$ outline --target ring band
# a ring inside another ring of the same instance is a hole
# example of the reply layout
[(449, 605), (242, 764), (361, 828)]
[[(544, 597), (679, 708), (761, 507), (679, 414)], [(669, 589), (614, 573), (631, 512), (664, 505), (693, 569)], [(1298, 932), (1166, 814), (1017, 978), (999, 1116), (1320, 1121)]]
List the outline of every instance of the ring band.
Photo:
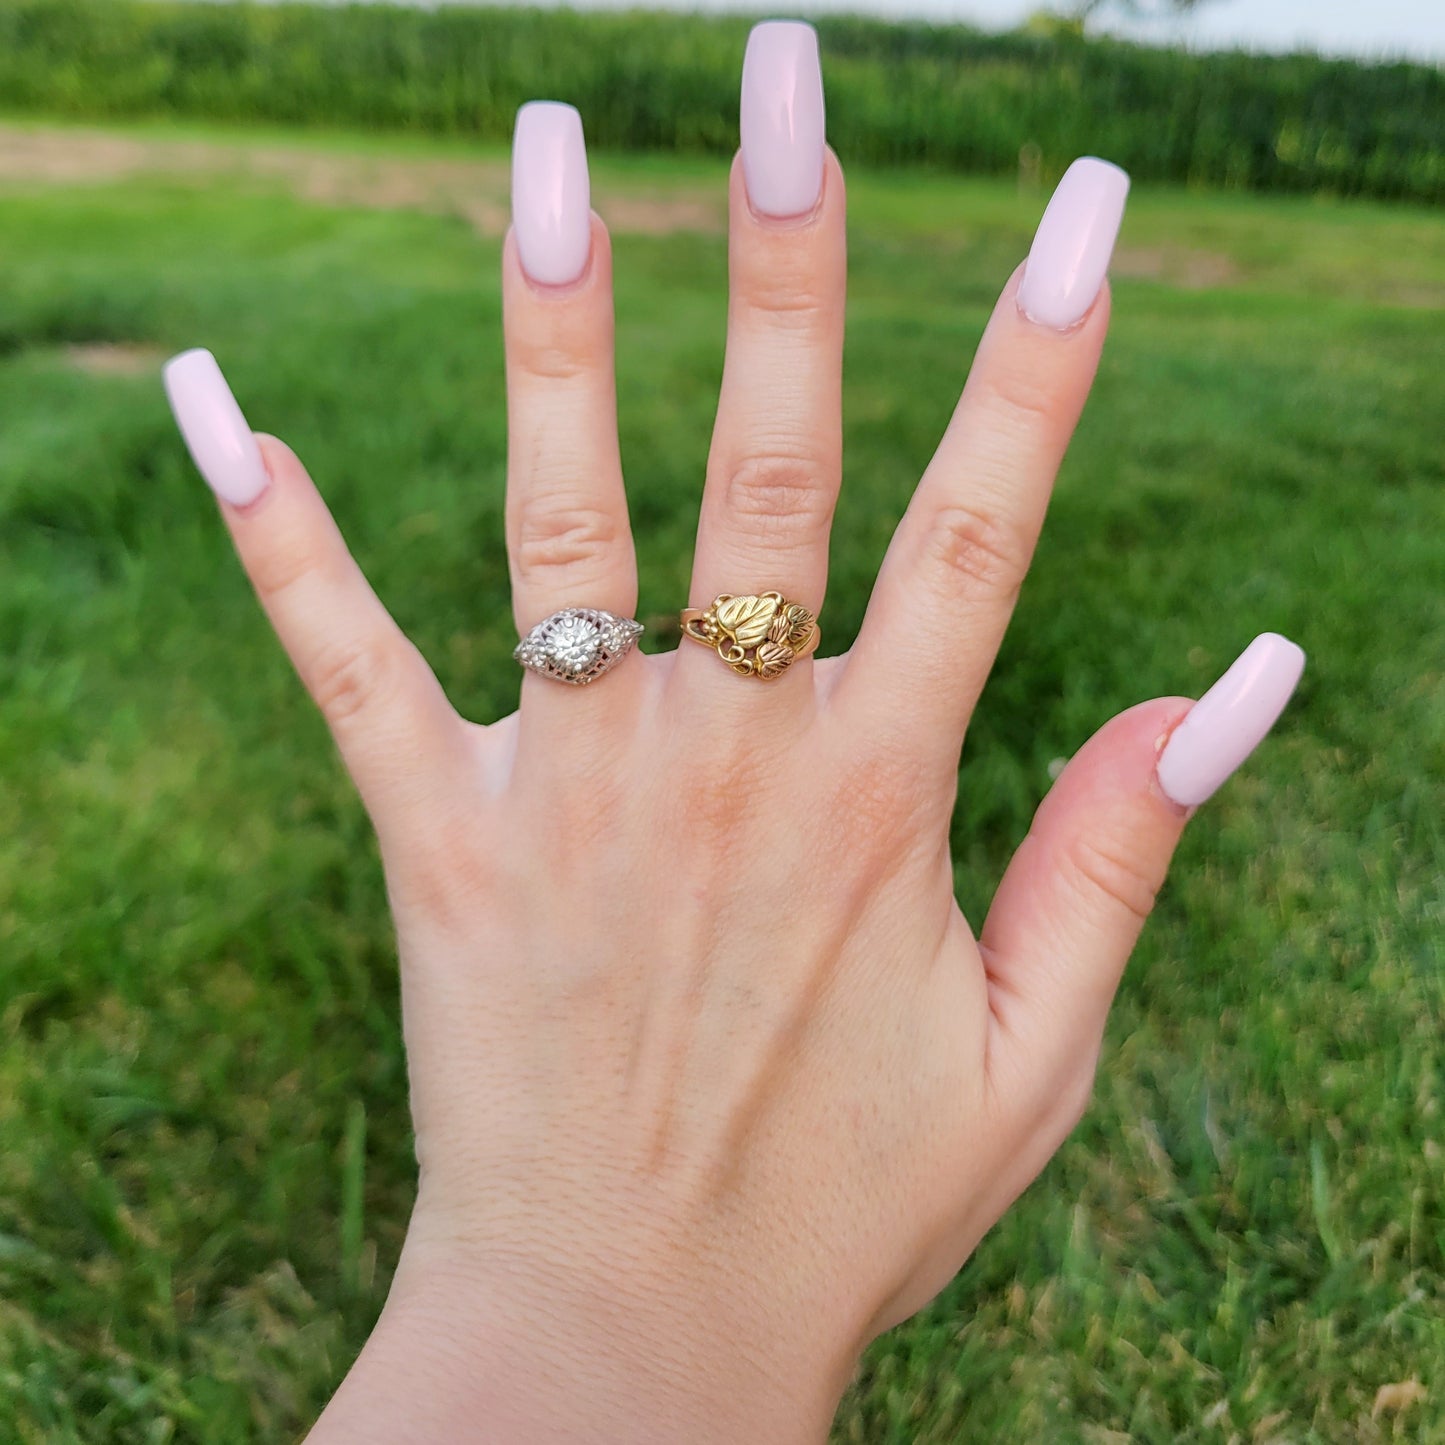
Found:
[(738, 674), (768, 680), (778, 677), (799, 658), (810, 654), (818, 645), (821, 634), (813, 613), (798, 603), (787, 601), (780, 592), (771, 591), (758, 595), (737, 596), (721, 593), (707, 609), (687, 608), (680, 614), (684, 636), (716, 651), (721, 660)]
[(570, 607), (555, 612), (532, 628), (514, 649), (514, 659), (525, 667), (543, 676), (572, 685), (585, 685), (611, 669), (629, 652), (644, 629), (640, 623), (602, 609)]

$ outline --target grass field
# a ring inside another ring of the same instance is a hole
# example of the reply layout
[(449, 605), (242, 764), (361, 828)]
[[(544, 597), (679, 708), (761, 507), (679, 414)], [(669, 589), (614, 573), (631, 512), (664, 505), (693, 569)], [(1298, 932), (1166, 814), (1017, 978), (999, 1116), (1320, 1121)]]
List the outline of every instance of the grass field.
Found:
[[(470, 716), (497, 716), (516, 701), (500, 521), (504, 444), (497, 266), (506, 158), (453, 145), (142, 130), (109, 134), (0, 128), (0, 1441), (285, 1441), (320, 1409), (379, 1309), (407, 1216), (412, 1170), (393, 960), (382, 882), (365, 819), (308, 704), (254, 607), (212, 505), (173, 432), (156, 374), (164, 355), (191, 344), (214, 348), (254, 425), (287, 437), (307, 460), (371, 578)], [(1193, 826), (1113, 1016), (1092, 1113), (936, 1305), (873, 1348), (836, 1424), (838, 1442), (1445, 1442), (1445, 987), (1442, 983), (1445, 429), (1445, 247), (1440, 216), (1419, 210), (1146, 191), (1135, 194), (1118, 258), (1114, 333), (1038, 557), (966, 754), (955, 833), (960, 898), (976, 920), (1059, 759), (1116, 710), (1149, 695), (1200, 691), (1258, 630), (1283, 630), (1311, 655), (1304, 685), (1273, 739)], [(853, 175), (846, 474), (826, 621), (832, 645), (851, 638), (889, 532), (949, 412), (994, 295), (1025, 249), (1043, 198), (997, 182)], [(725, 263), (721, 165), (594, 158), (597, 209), (615, 221), (623, 446), (640, 546), (643, 618), (665, 617), (686, 592), (692, 521), (721, 364)]]

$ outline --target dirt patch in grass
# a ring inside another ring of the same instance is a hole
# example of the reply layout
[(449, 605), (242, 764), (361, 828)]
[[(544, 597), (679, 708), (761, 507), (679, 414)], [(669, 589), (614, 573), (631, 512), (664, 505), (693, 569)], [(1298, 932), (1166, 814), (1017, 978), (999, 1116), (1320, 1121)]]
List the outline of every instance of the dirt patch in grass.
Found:
[[(503, 157), (335, 149), (309, 141), (186, 139), (147, 133), (46, 125), (0, 124), (0, 186), (113, 184), (136, 178), (158, 178), (196, 187), (230, 184), (268, 194), (284, 194), (314, 205), (414, 212), (457, 217), (483, 237), (500, 237), (509, 222), (510, 167)], [(1183, 233), (1175, 240), (1119, 247), (1111, 265), (1115, 277), (1153, 281), (1183, 292), (1207, 292), (1234, 286), (1325, 289), (1332, 295), (1416, 310), (1445, 309), (1445, 289), (1407, 246), (1365, 254), (1346, 269), (1332, 250), (1300, 259), (1238, 262), (1228, 251), (1194, 244)], [(594, 202), (615, 235), (724, 234), (727, 222), (726, 188), (719, 171), (714, 184), (668, 183), (647, 170), (610, 172), (604, 166), (601, 181), (594, 181)], [(931, 232), (925, 225), (908, 243), (947, 250), (959, 244), (959, 231), (939, 220)], [(1300, 224), (1292, 212), (1277, 224)]]
[(1239, 268), (1231, 257), (1223, 253), (1193, 248), (1155, 246), (1149, 247), (1118, 248), (1111, 263), (1111, 271), (1117, 276), (1138, 279), (1161, 280), (1183, 290), (1204, 290), (1231, 284), (1240, 278)]
[(163, 349), (140, 344), (108, 342), (75, 343), (65, 348), (66, 359), (78, 370), (92, 375), (150, 375), (158, 371), (167, 354)]
[[(392, 210), (401, 209), (461, 216), (482, 235), (499, 236), (508, 225), (510, 184), (507, 164), (500, 161), (357, 154), (289, 146), (125, 137), (84, 129), (44, 130), (0, 126), (0, 182), (102, 183), (145, 175), (210, 181), (227, 173), (272, 184), (300, 199), (317, 204)], [(609, 190), (603, 204), (610, 227), (617, 233), (664, 234), (682, 231), (720, 231), (725, 226), (725, 196), (682, 189), (664, 194), (650, 188), (634, 192)]]
[(608, 192), (604, 202), (605, 218), (610, 229), (619, 233), (662, 235), (683, 231), (698, 233), (720, 232), (726, 229), (726, 203), (720, 184), (718, 194), (678, 192), (674, 195)]

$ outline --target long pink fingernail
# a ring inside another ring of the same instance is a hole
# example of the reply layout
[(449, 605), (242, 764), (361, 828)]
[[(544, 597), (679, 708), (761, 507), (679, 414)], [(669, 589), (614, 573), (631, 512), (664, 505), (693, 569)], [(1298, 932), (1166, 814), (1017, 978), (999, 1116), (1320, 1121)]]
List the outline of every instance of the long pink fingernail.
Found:
[(1252, 753), (1279, 717), (1300, 679), (1306, 656), (1298, 645), (1274, 632), (1258, 636), (1177, 726), (1158, 761), (1156, 775), (1162, 791), (1177, 804), (1191, 808), (1206, 801)]
[(1106, 276), (1122, 219), (1130, 184), (1127, 173), (1107, 161), (1086, 157), (1074, 161), (1058, 185), (1037, 230), (1017, 296), (1019, 307), (1030, 320), (1057, 330), (1067, 330), (1083, 319), (1095, 302)]
[(202, 477), (218, 497), (235, 506), (244, 506), (256, 500), (270, 483), (257, 442), (215, 360), (207, 349), (192, 349), (175, 356), (163, 367), (163, 382), (177, 425)]
[(805, 215), (816, 207), (822, 190), (825, 138), (824, 103), (816, 30), (810, 24), (794, 21), (770, 21), (757, 24), (749, 35), (742, 72), (740, 123), (742, 159), (749, 201), (753, 209), (765, 217), (784, 218)]
[(589, 175), (581, 118), (576, 108), (559, 102), (535, 101), (521, 106), (516, 118), (512, 157), (512, 214), (515, 237), (523, 270), (532, 281), (545, 285), (566, 285), (579, 279), (587, 265), (591, 240)]

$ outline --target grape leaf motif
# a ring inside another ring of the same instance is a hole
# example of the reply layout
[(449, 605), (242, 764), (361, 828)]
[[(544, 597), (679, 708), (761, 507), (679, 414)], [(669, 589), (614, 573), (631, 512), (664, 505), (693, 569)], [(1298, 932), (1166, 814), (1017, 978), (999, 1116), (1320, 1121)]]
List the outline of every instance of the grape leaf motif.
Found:
[(778, 594), (766, 594), (761, 596), (731, 596), (719, 599), (714, 610), (719, 628), (732, 636), (740, 647), (752, 649), (768, 638), (782, 599)]
[(765, 679), (777, 677), (795, 661), (800, 652), (817, 640), (813, 613), (800, 605), (787, 602), (780, 591), (771, 591), (758, 595), (720, 594), (706, 612), (684, 624), (688, 635), (715, 648), (723, 661), (737, 672)]
[(759, 644), (755, 652), (754, 667), (757, 676), (762, 679), (769, 679), (778, 676), (792, 663), (796, 655), (793, 648), (783, 642), (769, 639)]
[(814, 617), (810, 611), (796, 603), (787, 603), (780, 607), (772, 621), (768, 637), (772, 642), (785, 645), (794, 651), (807, 641), (812, 632)]

